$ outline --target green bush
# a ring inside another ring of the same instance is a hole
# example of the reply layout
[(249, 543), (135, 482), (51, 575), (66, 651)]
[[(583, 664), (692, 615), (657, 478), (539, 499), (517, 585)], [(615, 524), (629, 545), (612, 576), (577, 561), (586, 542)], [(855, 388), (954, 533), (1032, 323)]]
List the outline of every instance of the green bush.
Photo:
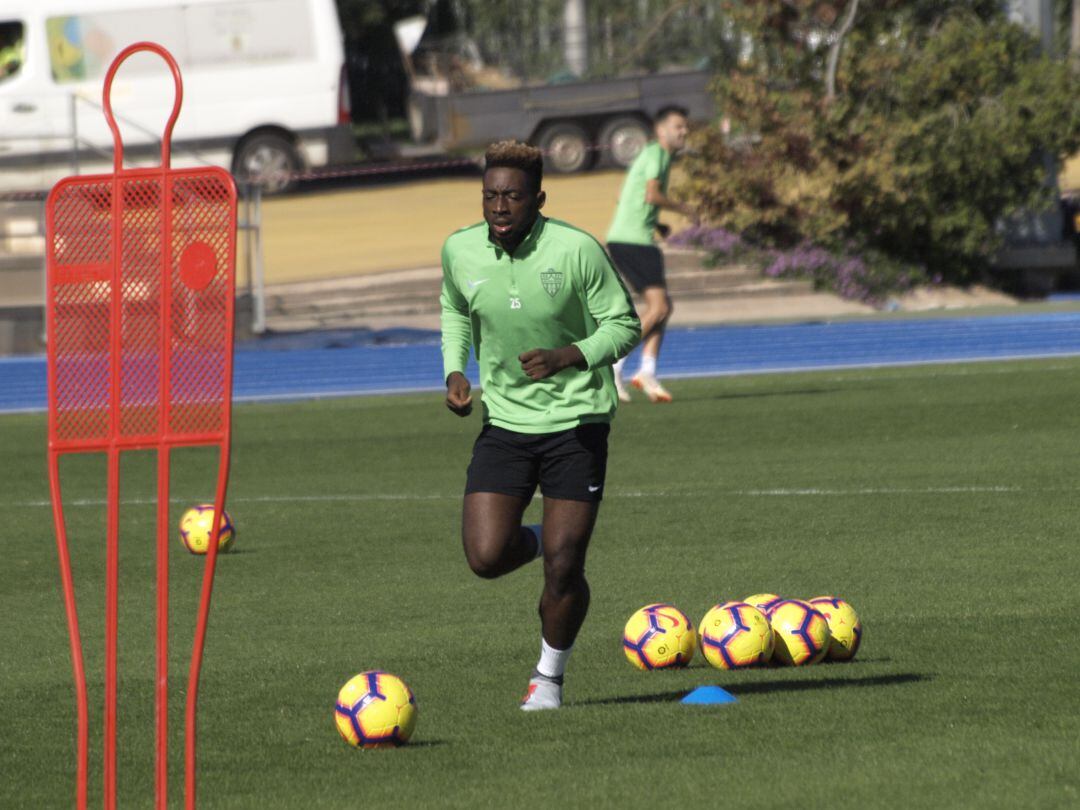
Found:
[(1045, 204), (1046, 157), (1072, 153), (1080, 144), (1080, 88), (1064, 63), (1040, 56), (1033, 37), (1004, 18), (997, 3), (862, 3), (842, 41), (834, 97), (827, 92), (827, 60), (850, 2), (837, 4), (766, 0), (754, 4), (726, 3), (727, 11), (752, 42), (735, 69), (715, 81), (719, 104), (732, 128), (728, 134), (715, 125), (695, 134), (694, 153), (687, 158), (686, 195), (700, 202), (707, 220), (763, 245), (787, 249), (808, 242), (838, 253), (857, 251), (883, 254), (902, 265), (925, 267), (953, 282), (973, 279), (999, 244), (996, 223), (1014, 210)]

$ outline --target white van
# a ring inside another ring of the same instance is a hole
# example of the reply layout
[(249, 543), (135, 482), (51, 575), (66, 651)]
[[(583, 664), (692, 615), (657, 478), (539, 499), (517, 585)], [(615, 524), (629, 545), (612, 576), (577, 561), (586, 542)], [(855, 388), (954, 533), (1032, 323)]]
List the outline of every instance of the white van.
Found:
[[(292, 173), (331, 164), (350, 162), (354, 158), (341, 30), (333, 0), (4, 0), (0, 5), (0, 191), (45, 189), (67, 174), (111, 171), (112, 138), (101, 110), (103, 79), (115, 55), (130, 43), (147, 39), (166, 47), (178, 61), (184, 81), (184, 103), (173, 136), (173, 166), (218, 165), (272, 193), (290, 187)], [(122, 65), (112, 88), (112, 107), (121, 129), (127, 166), (157, 165), (161, 133), (173, 103), (173, 80), (161, 58), (151, 53), (137, 53)]]

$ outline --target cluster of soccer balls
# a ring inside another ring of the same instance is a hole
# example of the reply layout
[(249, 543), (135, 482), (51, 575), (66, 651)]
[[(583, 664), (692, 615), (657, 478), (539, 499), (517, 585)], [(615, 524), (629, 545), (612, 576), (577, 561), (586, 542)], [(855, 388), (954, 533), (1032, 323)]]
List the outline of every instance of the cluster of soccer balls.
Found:
[(780, 597), (774, 594), (756, 594), (743, 600), (718, 603), (706, 613), (696, 630), (685, 614), (671, 604), (658, 603), (645, 606), (631, 616), (624, 629), (623, 648), (627, 658), (637, 669), (648, 670), (687, 666), (699, 644), (703, 656), (713, 667), (726, 670), (770, 663), (797, 666), (817, 663), (827, 658), (838, 661), (851, 660), (855, 655), (862, 639), (862, 625), (851, 604), (838, 597), (822, 596), (807, 601)]

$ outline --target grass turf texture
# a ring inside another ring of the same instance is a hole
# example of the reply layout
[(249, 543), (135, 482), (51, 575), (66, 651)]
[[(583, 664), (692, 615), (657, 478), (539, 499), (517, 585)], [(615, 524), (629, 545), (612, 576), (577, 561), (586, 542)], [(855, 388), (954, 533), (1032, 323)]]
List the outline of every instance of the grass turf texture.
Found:
[[(623, 407), (613, 431), (608, 488), (589, 561), (594, 603), (568, 671), (565, 710), (528, 716), (515, 707), (538, 652), (539, 565), (490, 583), (468, 573), (457, 539), (464, 469), (479, 420), (453, 418), (435, 394), (237, 408), (229, 508), (239, 528), (235, 552), (220, 558), (200, 697), (200, 789), (205, 808), (650, 806), (695, 801), (737, 806), (1073, 807), (1080, 797), (1076, 572), (1080, 563), (1076, 438), (1080, 422), (1080, 359), (675, 381), (673, 405)], [(73, 789), (74, 711), (69, 660), (45, 478), (43, 416), (0, 418), (3, 572), (0, 582), (0, 807), (70, 807)], [(633, 610), (651, 601), (670, 600), (697, 620), (714, 602), (767, 590), (804, 597), (836, 592), (860, 611), (867, 635), (855, 663), (718, 673), (700, 659), (684, 671), (643, 673), (628, 666), (619, 647), (622, 624)], [(152, 792), (153, 507), (135, 502), (122, 511), (120, 793), (122, 806), (147, 806)], [(104, 462), (99, 458), (70, 458), (63, 472), (92, 687), (92, 740), (100, 732)], [(357, 752), (338, 739), (331, 714), (337, 690), (352, 674), (375, 666), (403, 676), (417, 694), (421, 713), (413, 745), (399, 751)], [(180, 764), (183, 684), (202, 562), (173, 541), (174, 765)], [(211, 498), (212, 454), (190, 450), (174, 462), (174, 523), (186, 505)], [(124, 461), (124, 500), (152, 498), (154, 469), (149, 453)], [(716, 683), (739, 697), (735, 706), (687, 707), (676, 702), (687, 690)], [(91, 804), (100, 802), (100, 746), (91, 757)]]

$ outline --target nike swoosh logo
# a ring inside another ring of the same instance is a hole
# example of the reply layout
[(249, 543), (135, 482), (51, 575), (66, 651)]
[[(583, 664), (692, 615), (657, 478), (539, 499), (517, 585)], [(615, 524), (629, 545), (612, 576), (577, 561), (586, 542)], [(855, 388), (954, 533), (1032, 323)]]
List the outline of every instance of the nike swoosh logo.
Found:
[(467, 280), (468, 288), (472, 289), (489, 280), (487, 277), (483, 279), (475, 280)]
[(592, 486), (591, 485), (587, 487), (587, 488), (590, 493), (593, 493), (598, 491), (602, 488), (601, 487), (600, 485)]

